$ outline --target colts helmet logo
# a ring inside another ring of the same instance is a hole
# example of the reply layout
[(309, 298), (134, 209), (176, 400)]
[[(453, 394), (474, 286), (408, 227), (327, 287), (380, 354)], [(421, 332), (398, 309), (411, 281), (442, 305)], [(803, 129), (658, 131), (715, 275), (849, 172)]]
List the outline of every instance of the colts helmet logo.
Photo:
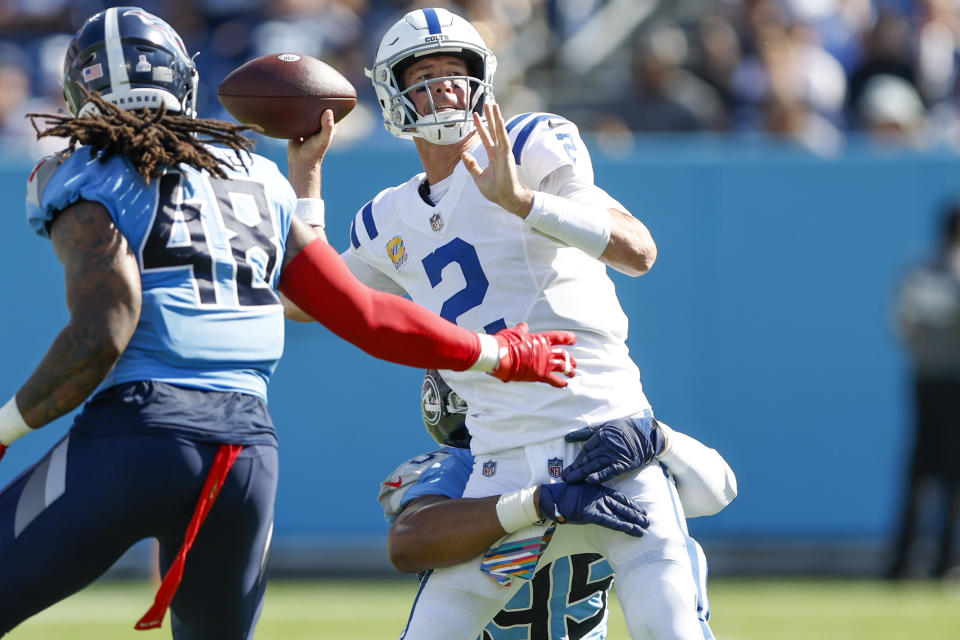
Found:
[(388, 255), (397, 271), (401, 269), (407, 261), (408, 257), (402, 238), (399, 236), (395, 236), (387, 243), (386, 250)]
[(482, 475), (485, 477), (491, 477), (496, 474), (497, 461), (485, 461), (482, 466)]
[(551, 477), (556, 478), (560, 478), (563, 467), (563, 458), (550, 458), (547, 462), (548, 473)]

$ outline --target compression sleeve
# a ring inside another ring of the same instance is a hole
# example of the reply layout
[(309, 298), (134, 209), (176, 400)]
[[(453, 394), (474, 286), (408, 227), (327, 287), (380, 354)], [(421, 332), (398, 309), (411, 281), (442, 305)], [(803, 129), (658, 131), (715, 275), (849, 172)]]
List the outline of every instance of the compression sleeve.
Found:
[(299, 253), (284, 270), (278, 288), (291, 301), (337, 335), (376, 357), (396, 363), (422, 368), (466, 370), (477, 361), (481, 351), (480, 338), (477, 334), (447, 321), (426, 309), (404, 298), (368, 288), (353, 276), (339, 255), (328, 243), (319, 239), (312, 242)]

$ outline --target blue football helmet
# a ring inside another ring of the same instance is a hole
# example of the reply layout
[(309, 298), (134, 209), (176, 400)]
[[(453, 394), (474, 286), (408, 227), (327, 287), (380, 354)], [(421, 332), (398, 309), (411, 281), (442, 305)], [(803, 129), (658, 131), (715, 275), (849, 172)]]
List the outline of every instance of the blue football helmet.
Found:
[(64, 96), (72, 114), (80, 116), (96, 112), (96, 106), (86, 100), (77, 82), (90, 91), (98, 91), (103, 99), (123, 109), (158, 108), (163, 104), (170, 110), (195, 118), (198, 77), (197, 70), (180, 37), (166, 22), (138, 7), (113, 7), (96, 14), (87, 20), (70, 42), (64, 62), (63, 79)]
[(451, 389), (435, 369), (430, 369), (425, 373), (421, 391), (421, 405), (423, 422), (431, 436), (440, 444), (455, 446), (462, 446), (462, 442), (469, 437), (465, 425), (465, 418), (467, 410), (467, 404), (456, 392)]

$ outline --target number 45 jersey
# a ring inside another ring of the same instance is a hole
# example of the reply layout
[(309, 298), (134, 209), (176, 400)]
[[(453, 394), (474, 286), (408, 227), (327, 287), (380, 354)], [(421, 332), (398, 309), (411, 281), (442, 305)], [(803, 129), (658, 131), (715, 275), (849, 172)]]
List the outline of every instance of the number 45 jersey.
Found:
[[(143, 294), (141, 318), (130, 343), (101, 388), (136, 380), (155, 380), (192, 388), (247, 393), (266, 399), (266, 385), (283, 350), (284, 331), (282, 306), (275, 292), (296, 195), (273, 163), (255, 154), (245, 160), (250, 169), (228, 170), (229, 180), (219, 179), (184, 165), (146, 183), (127, 160), (117, 154), (101, 162), (100, 154), (82, 146), (66, 159), (54, 155), (43, 160), (30, 175), (26, 207), (29, 225), (45, 238), (57, 213), (82, 199), (103, 204), (139, 261)], [(226, 158), (227, 150), (211, 148)]]
[[(431, 204), (421, 193), (425, 175), (421, 173), (402, 185), (382, 191), (358, 213), (351, 228), (351, 245), (344, 257), (354, 274), (371, 287), (410, 295), (412, 299), (465, 328), (491, 333), (527, 321), (531, 331), (568, 330), (575, 332), (578, 342), (569, 349), (578, 362), (577, 374), (563, 390), (538, 383), (506, 383), (480, 372), (444, 372), (444, 378), (469, 406), (467, 425), (473, 437), (470, 449), (476, 454), (549, 441), (577, 428), (649, 409), (641, 387), (639, 372), (626, 349), (627, 322), (603, 263), (530, 228), (523, 220), (483, 197), (463, 163), (458, 163), (451, 176), (430, 188)], [(550, 114), (525, 114), (512, 119), (507, 125), (520, 179), (529, 188), (561, 193), (573, 181), (600, 195), (602, 206), (620, 206), (594, 186), (591, 160), (574, 124)], [(489, 163), (483, 146), (471, 150), (482, 167)], [(570, 177), (557, 185), (556, 175)]]

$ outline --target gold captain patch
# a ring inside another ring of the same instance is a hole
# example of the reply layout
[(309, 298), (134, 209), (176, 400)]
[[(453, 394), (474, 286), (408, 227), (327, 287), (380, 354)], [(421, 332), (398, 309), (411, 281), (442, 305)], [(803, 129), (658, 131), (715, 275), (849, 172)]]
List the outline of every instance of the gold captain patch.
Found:
[(404, 245), (403, 240), (400, 236), (395, 236), (386, 244), (386, 250), (396, 270), (399, 271), (404, 265), (408, 259), (408, 255)]

